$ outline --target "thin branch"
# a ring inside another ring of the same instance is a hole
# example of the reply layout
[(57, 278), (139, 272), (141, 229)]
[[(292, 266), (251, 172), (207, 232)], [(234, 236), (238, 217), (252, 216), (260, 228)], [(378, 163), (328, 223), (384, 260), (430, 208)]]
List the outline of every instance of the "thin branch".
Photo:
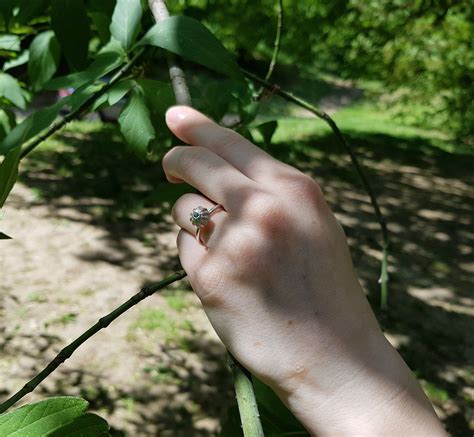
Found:
[[(181, 67), (178, 58), (173, 54), (169, 52), (166, 53), (169, 70), (170, 79), (173, 87), (177, 104), (188, 106), (192, 106), (192, 102), (184, 71)], [(157, 22), (161, 22), (169, 18), (169, 13), (164, 0), (149, 0), (149, 6), (156, 21)]]
[(383, 310), (387, 308), (388, 286), (388, 258), (389, 238), (387, 225), (382, 213), (375, 194), (360, 164), (356, 154), (347, 139), (341, 132), (334, 121), (328, 114), (301, 98), (289, 92), (283, 90), (278, 85), (272, 84), (250, 72), (242, 69), (243, 73), (251, 80), (263, 86), (284, 99), (308, 110), (328, 124), (337, 139), (349, 155), (352, 164), (364, 188), (368, 195), (381, 230), (382, 240), (381, 244), (382, 252), (381, 274), (379, 279), (381, 290), (381, 307)]
[(80, 107), (75, 110), (70, 112), (55, 122), (47, 129), (42, 133), (32, 139), (24, 148), (21, 154), (21, 159), (28, 155), (32, 151), (44, 141), (63, 127), (68, 123), (76, 118), (78, 118), (86, 112), (94, 103), (94, 102), (108, 91), (119, 81), (129, 73), (138, 61), (145, 49), (140, 49), (133, 57), (130, 61), (123, 65), (110, 80), (110, 81), (99, 90), (88, 98)]
[[(278, 0), (277, 19), (277, 26), (275, 38), (274, 43), (274, 47), (271, 60), (266, 74), (264, 80), (268, 81), (272, 75), (277, 62), (278, 56), (280, 49), (282, 31), (283, 23), (283, 0)], [(262, 86), (257, 95), (256, 100), (260, 100), (263, 94), (265, 86)]]
[(242, 425), (242, 428), (244, 437), (263, 437), (264, 435), (259, 415), (258, 407), (254, 391), (250, 373), (229, 353), (228, 356), (228, 362), (234, 378), (234, 382), (237, 402)]
[(68, 345), (61, 350), (56, 356), (44, 369), (28, 382), (17, 392), (0, 405), (0, 414), (4, 412), (29, 393), (33, 391), (39, 384), (63, 363), (85, 342), (98, 332), (106, 327), (125, 312), (146, 298), (152, 295), (156, 292), (175, 282), (184, 278), (187, 274), (181, 270), (156, 283), (151, 284), (142, 288), (139, 292), (108, 314), (102, 317), (92, 326)]

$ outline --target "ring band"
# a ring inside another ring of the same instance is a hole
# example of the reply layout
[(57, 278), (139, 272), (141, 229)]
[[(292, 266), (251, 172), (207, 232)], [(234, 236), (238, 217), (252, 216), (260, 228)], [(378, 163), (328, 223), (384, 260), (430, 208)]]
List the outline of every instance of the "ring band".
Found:
[(223, 209), (222, 205), (217, 204), (209, 209), (201, 206), (199, 206), (193, 209), (190, 215), (190, 221), (196, 228), (196, 238), (203, 246), (208, 247), (202, 240), (200, 236), (201, 230), (203, 228), (209, 224), (212, 214), (217, 210), (221, 208)]

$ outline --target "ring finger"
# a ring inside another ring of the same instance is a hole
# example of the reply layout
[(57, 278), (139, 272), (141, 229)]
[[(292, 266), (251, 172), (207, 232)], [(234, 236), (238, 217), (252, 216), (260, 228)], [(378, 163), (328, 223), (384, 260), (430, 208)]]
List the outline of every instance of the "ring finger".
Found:
[[(190, 222), (190, 215), (195, 207), (201, 206), (205, 208), (210, 209), (216, 206), (216, 204), (200, 194), (189, 193), (180, 197), (172, 208), (172, 217), (176, 224), (187, 231), (195, 235), (197, 227)], [(227, 212), (223, 209), (219, 208), (212, 214), (210, 222), (200, 230), (200, 235), (201, 239), (206, 246), (210, 240), (215, 229), (215, 225), (221, 223), (223, 219), (227, 216)]]

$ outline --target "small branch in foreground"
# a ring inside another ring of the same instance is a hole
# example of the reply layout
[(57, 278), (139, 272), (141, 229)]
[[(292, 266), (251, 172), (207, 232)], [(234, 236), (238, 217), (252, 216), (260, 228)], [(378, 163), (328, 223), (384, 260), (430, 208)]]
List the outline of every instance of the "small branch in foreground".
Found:
[(177, 281), (183, 279), (186, 275), (185, 270), (181, 270), (156, 283), (143, 287), (140, 291), (107, 315), (100, 318), (96, 323), (59, 352), (56, 356), (44, 369), (28, 382), (24, 386), (24, 387), (13, 395), (0, 405), (0, 414), (4, 412), (29, 393), (30, 393), (47, 377), (63, 363), (85, 342), (98, 332), (106, 327), (125, 312), (146, 298), (152, 295), (156, 292)]
[(389, 238), (387, 226), (374, 192), (359, 162), (356, 154), (347, 139), (342, 133), (332, 118), (326, 113), (308, 102), (293, 94), (282, 89), (278, 85), (270, 83), (250, 72), (242, 69), (245, 76), (283, 98), (285, 100), (293, 103), (303, 108), (308, 110), (328, 124), (337, 139), (349, 155), (352, 164), (363, 186), (369, 197), (376, 217), (380, 227), (382, 239), (381, 245), (382, 251), (381, 273), (379, 281), (381, 290), (380, 302), (382, 310), (385, 310), (387, 306), (388, 288), (388, 258)]
[[(167, 52), (166, 54), (169, 70), (170, 79), (172, 84), (177, 104), (188, 106), (192, 106), (192, 102), (184, 71), (181, 67), (178, 59), (174, 54)], [(149, 0), (149, 6), (156, 21), (159, 22), (163, 21), (169, 17), (169, 13), (164, 0)]]
[(250, 373), (228, 352), (228, 362), (234, 378), (234, 382), (237, 402), (242, 425), (242, 428), (244, 437), (263, 437), (264, 435), (259, 415), (258, 407), (254, 391)]
[(21, 154), (21, 160), (44, 141), (63, 127), (68, 123), (76, 118), (80, 117), (85, 112), (92, 106), (94, 102), (108, 91), (119, 81), (129, 73), (135, 65), (145, 50), (141, 48), (133, 57), (133, 58), (119, 69), (106, 85), (105, 85), (98, 91), (89, 97), (80, 107), (75, 110), (70, 112), (66, 115), (55, 122), (47, 129), (42, 133), (32, 139), (24, 148)]
[[(274, 47), (271, 60), (266, 74), (264, 80), (267, 81), (271, 78), (272, 75), (277, 62), (278, 55), (280, 50), (281, 39), (283, 23), (283, 0), (278, 0), (277, 19), (277, 26), (274, 44)], [(265, 88), (266, 87), (262, 86), (259, 91), (256, 100), (260, 100), (262, 97)]]

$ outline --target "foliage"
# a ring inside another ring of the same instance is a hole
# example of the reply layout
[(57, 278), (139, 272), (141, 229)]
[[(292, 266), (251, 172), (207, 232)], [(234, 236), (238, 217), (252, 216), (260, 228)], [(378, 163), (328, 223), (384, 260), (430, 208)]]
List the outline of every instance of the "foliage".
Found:
[[(404, 102), (400, 107), (401, 113), (410, 114), (413, 104), (423, 104), (423, 111), (416, 123), (442, 128), (468, 139), (474, 134), (474, 50), (474, 4), (466, 0), (456, 1), (421, 0), (417, 1), (401, 0), (340, 0), (329, 2), (318, 0), (284, 0), (284, 29), (280, 60), (304, 70), (336, 73), (350, 79), (374, 79), (383, 83), (385, 92), (392, 92), (394, 100)], [(272, 50), (276, 19), (275, 1), (250, 2), (243, 0), (189, 0), (175, 3), (175, 10), (200, 19), (210, 26), (229, 48), (239, 54), (240, 59), (248, 62), (252, 59), (269, 59)]]
[(84, 399), (73, 397), (52, 397), (38, 402), (25, 405), (10, 412), (0, 415), (0, 435), (4, 436), (33, 437), (79, 437), (85, 435), (92, 437), (103, 437), (109, 435), (109, 427), (106, 421), (97, 415), (90, 413), (86, 413), (88, 402)]

